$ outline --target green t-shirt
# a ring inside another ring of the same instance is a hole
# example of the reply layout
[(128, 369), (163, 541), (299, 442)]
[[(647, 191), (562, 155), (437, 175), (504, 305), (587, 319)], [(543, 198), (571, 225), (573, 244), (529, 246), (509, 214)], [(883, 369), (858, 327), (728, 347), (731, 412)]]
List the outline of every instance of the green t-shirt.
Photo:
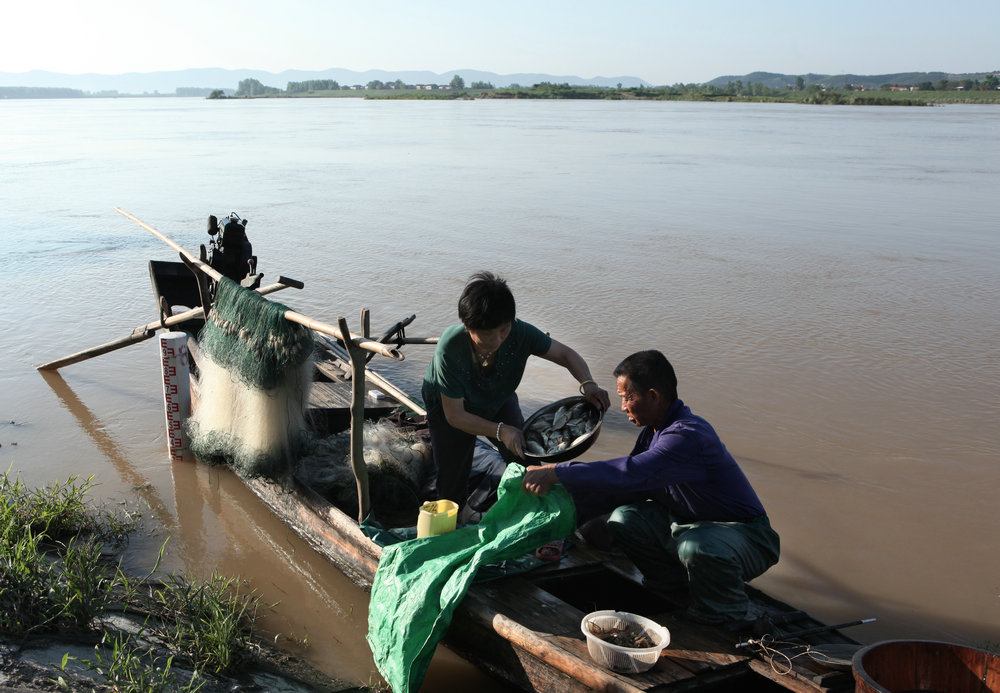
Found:
[(492, 418), (515, 391), (522, 378), (528, 357), (548, 353), (553, 339), (531, 324), (515, 319), (509, 335), (501, 345), (498, 351), (495, 370), (485, 375), (474, 362), (469, 339), (462, 324), (448, 326), (440, 337), (432, 360), (426, 370), (423, 386), (423, 396), (428, 412), (438, 413), (442, 410), (441, 395), (464, 400), (466, 411), (485, 418)]

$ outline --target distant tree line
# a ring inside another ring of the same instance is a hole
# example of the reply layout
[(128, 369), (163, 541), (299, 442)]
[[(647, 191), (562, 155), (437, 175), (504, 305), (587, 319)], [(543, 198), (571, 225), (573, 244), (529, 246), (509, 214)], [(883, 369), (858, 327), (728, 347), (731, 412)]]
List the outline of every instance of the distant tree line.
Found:
[(547, 82), (540, 82), (529, 88), (525, 88), (518, 86), (513, 86), (508, 90), (501, 89), (496, 93), (503, 94), (510, 92), (516, 98), (561, 99), (586, 99), (601, 98), (611, 95), (611, 91), (600, 87), (578, 86), (572, 86), (567, 83), (558, 84)]
[[(816, 83), (806, 84), (803, 77), (797, 77), (794, 83), (781, 88), (771, 87), (762, 82), (732, 80), (722, 86), (710, 84), (679, 84), (655, 87), (604, 87), (544, 82), (526, 88), (516, 84), (497, 89), (490, 82), (473, 81), (467, 91), (463, 77), (455, 75), (447, 86), (423, 84), (417, 85), (407, 84), (398, 79), (391, 82), (372, 80), (365, 85), (342, 86), (335, 80), (314, 80), (288, 83), (286, 90), (266, 86), (255, 79), (242, 79), (236, 92), (236, 97), (265, 97), (340, 90), (365, 90), (367, 98), (462, 98), (601, 99), (775, 101), (817, 104), (921, 105), (942, 100), (968, 100), (969, 96), (954, 96), (956, 91), (992, 91), (993, 95), (984, 94), (974, 100), (1000, 103), (1000, 95), (996, 92), (1000, 79), (995, 73), (981, 79), (939, 80), (934, 83), (927, 82), (911, 87), (888, 84), (877, 90), (851, 85), (835, 88)], [(951, 96), (921, 97), (891, 93), (910, 90), (948, 92)], [(217, 89), (209, 98), (226, 98), (223, 93)]]
[(176, 95), (184, 97), (202, 97), (211, 95), (213, 91), (211, 88), (191, 87), (178, 87), (176, 90)]
[(263, 85), (261, 82), (255, 79), (249, 78), (240, 81), (237, 88), (236, 93), (236, 97), (250, 97), (279, 95), (283, 93), (280, 89)]
[(286, 93), (306, 93), (314, 91), (324, 91), (337, 90), (341, 88), (339, 84), (336, 80), (310, 80), (301, 82), (287, 82)]
[[(982, 80), (974, 79), (951, 80), (941, 79), (933, 83), (929, 81), (920, 82), (916, 86), (919, 91), (949, 91), (962, 90), (993, 91), (1000, 88), (1000, 77), (996, 74), (991, 74), (985, 76)], [(884, 85), (885, 88), (890, 85)]]
[(371, 90), (394, 89), (415, 89), (416, 85), (404, 83), (402, 80), (398, 79), (391, 82), (384, 82), (380, 80), (370, 80), (365, 86), (365, 88)]
[(87, 96), (82, 90), (66, 88), (32, 87), (14, 87), (0, 87), (0, 98), (5, 99), (19, 98), (24, 99), (49, 98), (77, 98)]
[[(236, 97), (250, 97), (300, 94), (326, 91), (349, 90), (359, 89), (362, 85), (342, 85), (336, 80), (329, 79), (319, 80), (293, 81), (288, 82), (284, 91), (274, 87), (266, 86), (256, 79), (249, 78), (240, 81), (235, 93)], [(445, 89), (460, 90), (465, 89), (465, 80), (456, 74), (445, 88), (435, 84), (419, 85), (404, 83), (400, 78), (390, 82), (379, 80), (370, 80), (363, 88), (367, 90), (390, 90)], [(495, 88), (493, 84), (479, 81), (471, 83), (471, 89), (482, 90)], [(208, 98), (225, 98), (224, 93), (220, 90), (213, 90)]]

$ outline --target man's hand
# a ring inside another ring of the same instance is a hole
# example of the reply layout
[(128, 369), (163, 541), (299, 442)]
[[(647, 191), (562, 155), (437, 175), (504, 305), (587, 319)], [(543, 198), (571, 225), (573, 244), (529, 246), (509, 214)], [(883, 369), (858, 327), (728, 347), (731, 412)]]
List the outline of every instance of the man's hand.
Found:
[(532, 466), (527, 468), (522, 481), (522, 488), (524, 492), (530, 495), (545, 496), (553, 486), (559, 481), (556, 473), (555, 464), (550, 464), (539, 466)]

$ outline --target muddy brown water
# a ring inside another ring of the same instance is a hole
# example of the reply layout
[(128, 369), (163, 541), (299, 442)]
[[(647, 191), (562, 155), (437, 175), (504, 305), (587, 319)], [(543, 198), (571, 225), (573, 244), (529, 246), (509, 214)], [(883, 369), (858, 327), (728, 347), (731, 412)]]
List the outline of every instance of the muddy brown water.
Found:
[[(877, 617), (850, 632), (859, 639), (920, 638), (977, 644), (1000, 641), (1000, 515), (993, 510), (1000, 479), (1000, 272), (999, 211), (991, 204), (1000, 161), (996, 108), (866, 109), (737, 104), (396, 103), (337, 100), (210, 103), (196, 98), (4, 102), (0, 157), (5, 202), (0, 209), (0, 463), (33, 485), (93, 475), (100, 501), (145, 506), (144, 531), (131, 543), (126, 562), (136, 572), (148, 571), (165, 541), (164, 568), (194, 575), (238, 574), (276, 606), (263, 616), (266, 632), (328, 672), (364, 683), (377, 678), (366, 642), (367, 597), (281, 524), (229, 472), (167, 460), (157, 347), (151, 341), (43, 376), (37, 364), (119, 337), (156, 318), (145, 262), (176, 257), (168, 247), (111, 210), (120, 205), (192, 250), (205, 241), (204, 217), (237, 211), (250, 219), (248, 231), (267, 281), (280, 273), (306, 282), (273, 298), (327, 323), (370, 307), (374, 332), (414, 313), (410, 336), (435, 336), (452, 321), (464, 279), (481, 268), (498, 271), (510, 280), (520, 315), (581, 352), (600, 384), (613, 392), (612, 369), (631, 350), (659, 347), (676, 364), (682, 398), (716, 427), (756, 487), (782, 539), (782, 561), (754, 584), (830, 623)], [(532, 362), (520, 389), (525, 412), (576, 393), (570, 377), (548, 363)], [(615, 409), (585, 460), (625, 454), (637, 433)], [(372, 362), (396, 383), (416, 394), (430, 349), (411, 345), (404, 363)], [(439, 650), (424, 690), (444, 690), (454, 676), (483, 677), (448, 651)]]

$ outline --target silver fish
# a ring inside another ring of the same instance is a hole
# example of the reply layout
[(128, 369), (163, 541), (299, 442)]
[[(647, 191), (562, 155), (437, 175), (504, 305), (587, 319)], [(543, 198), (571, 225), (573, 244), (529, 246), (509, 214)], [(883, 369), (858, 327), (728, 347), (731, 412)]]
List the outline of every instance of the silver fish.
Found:
[(545, 449), (538, 443), (532, 440), (528, 440), (526, 443), (526, 447), (527, 451), (533, 454), (538, 455), (542, 455), (546, 454)]
[(534, 455), (549, 455), (569, 449), (583, 442), (591, 433), (599, 420), (593, 409), (588, 406), (586, 402), (579, 402), (571, 407), (562, 405), (553, 413), (548, 412), (535, 419), (525, 432), (527, 452)]
[(561, 406), (556, 412), (553, 418), (552, 425), (553, 429), (560, 429), (564, 427), (569, 420), (570, 414), (566, 406)]

